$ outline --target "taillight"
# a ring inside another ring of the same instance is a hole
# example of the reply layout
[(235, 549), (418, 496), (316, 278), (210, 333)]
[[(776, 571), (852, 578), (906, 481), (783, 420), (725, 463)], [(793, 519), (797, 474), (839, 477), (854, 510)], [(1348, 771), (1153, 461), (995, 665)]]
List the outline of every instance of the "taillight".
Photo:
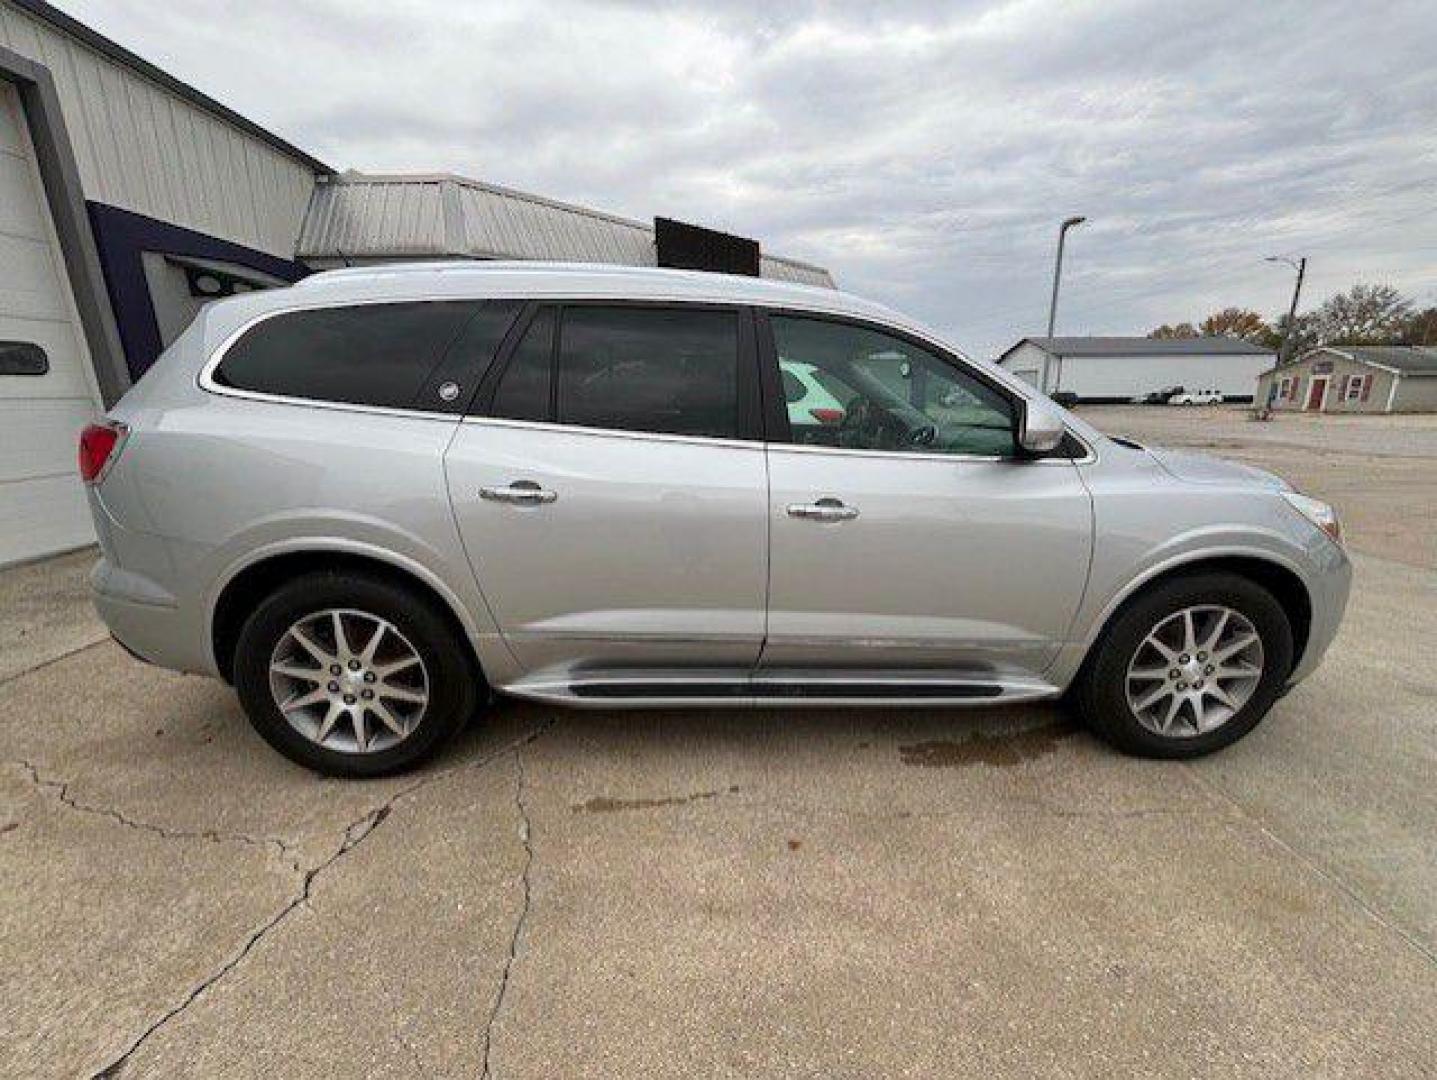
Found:
[(128, 431), (125, 425), (113, 422), (87, 425), (80, 434), (78, 463), (81, 477), (86, 484), (97, 484), (118, 455), (118, 449)]
[(844, 409), (838, 408), (815, 407), (809, 410), (811, 414), (820, 424), (833, 425), (842, 423), (845, 417)]

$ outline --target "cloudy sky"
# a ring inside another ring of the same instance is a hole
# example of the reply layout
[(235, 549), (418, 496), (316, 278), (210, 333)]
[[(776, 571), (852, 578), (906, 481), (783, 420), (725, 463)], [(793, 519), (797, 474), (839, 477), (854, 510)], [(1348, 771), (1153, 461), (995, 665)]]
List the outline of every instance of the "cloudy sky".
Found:
[(1234, 303), (1272, 314), (1287, 307), (1291, 273), (1261, 260), (1270, 253), (1310, 256), (1304, 308), (1357, 280), (1391, 282), (1425, 305), (1437, 303), (1437, 27), (1432, 3), (1218, 2), (796, 2), (745, 0), (677, 4), (420, 0), (235, 0), (157, 4), (149, 0), (58, 0), (66, 11), (336, 167), (374, 171), (453, 171), (646, 220), (660, 213), (760, 238), (766, 250), (825, 264), (845, 287), (910, 311), (980, 356), (1044, 328), (1056, 222), (1077, 212), (1092, 221), (1071, 235), (1059, 333), (1137, 333)]

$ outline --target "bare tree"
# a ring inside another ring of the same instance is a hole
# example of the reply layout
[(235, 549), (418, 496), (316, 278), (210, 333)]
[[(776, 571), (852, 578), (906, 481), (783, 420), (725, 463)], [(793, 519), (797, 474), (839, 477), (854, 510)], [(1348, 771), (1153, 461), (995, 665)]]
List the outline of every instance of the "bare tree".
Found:
[(1347, 291), (1330, 296), (1313, 314), (1315, 332), (1320, 343), (1376, 344), (1392, 342), (1398, 339), (1411, 312), (1411, 302), (1390, 286), (1358, 283)]

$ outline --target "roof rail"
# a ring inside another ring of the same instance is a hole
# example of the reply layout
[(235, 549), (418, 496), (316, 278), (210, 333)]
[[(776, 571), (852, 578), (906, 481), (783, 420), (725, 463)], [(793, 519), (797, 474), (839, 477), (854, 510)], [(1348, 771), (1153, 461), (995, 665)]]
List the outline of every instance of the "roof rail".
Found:
[[(438, 273), (489, 273), (582, 274), (594, 276), (657, 275), (691, 276), (698, 274), (707, 276), (712, 272), (606, 263), (504, 260), (449, 259), (385, 263), (332, 269), (315, 272), (296, 283), (295, 287), (339, 281)], [(775, 282), (796, 287), (816, 287), (792, 282)]]

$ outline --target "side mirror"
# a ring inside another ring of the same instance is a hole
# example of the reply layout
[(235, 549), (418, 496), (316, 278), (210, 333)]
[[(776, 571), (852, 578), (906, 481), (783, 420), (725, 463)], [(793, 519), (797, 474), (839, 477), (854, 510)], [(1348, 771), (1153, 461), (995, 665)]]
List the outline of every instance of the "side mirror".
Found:
[(1025, 400), (1019, 422), (1017, 441), (1022, 450), (1030, 454), (1039, 455), (1050, 453), (1058, 448), (1066, 433), (1066, 426), (1060, 412), (1046, 400)]

